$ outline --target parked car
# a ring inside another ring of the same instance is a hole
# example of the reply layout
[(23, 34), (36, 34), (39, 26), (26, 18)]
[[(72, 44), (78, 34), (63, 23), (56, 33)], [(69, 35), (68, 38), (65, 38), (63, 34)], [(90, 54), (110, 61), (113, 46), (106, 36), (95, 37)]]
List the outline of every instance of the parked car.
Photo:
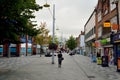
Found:
[(47, 48), (45, 56), (47, 57), (51, 57), (52, 55), (51, 56), (51, 51), (48, 49)]
[(68, 55), (75, 55), (76, 51), (74, 50), (70, 51), (70, 54)]

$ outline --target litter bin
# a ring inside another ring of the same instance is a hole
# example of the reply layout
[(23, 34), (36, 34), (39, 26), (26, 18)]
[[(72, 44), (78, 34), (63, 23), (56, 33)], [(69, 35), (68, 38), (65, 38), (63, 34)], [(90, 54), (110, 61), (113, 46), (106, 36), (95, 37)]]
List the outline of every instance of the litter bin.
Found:
[(117, 72), (120, 72), (120, 57), (118, 57), (117, 60)]
[(97, 57), (97, 64), (99, 65), (103, 64), (102, 63), (101, 57)]
[(102, 56), (102, 67), (108, 67), (109, 66), (108, 63), (108, 56)]

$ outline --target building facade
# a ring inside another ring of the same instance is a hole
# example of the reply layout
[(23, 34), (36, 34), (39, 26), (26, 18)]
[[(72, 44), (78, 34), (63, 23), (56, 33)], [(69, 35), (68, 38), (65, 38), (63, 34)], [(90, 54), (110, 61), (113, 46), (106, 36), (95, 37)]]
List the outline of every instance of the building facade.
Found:
[(30, 55), (34, 54), (33, 53), (33, 48), (32, 44), (33, 42), (32, 37), (28, 36), (21, 36), (20, 38), (20, 42), (22, 43), (18, 43), (14, 44), (12, 43), (8, 44), (6, 43), (2, 45), (0, 45), (0, 56), (7, 57), (14, 56), (18, 56), (16, 57), (23, 55), (27, 55), (25, 56)]
[(81, 32), (77, 38), (76, 37), (77, 47), (76, 49), (78, 54), (85, 55), (85, 32), (81, 31)]
[(113, 43), (112, 45), (111, 42), (111, 36), (110, 38), (112, 32), (113, 33), (117, 33), (119, 28), (116, 27), (116, 24), (118, 24), (118, 4), (117, 6), (115, 1), (114, 3), (114, 0), (98, 0), (98, 4), (97, 4), (96, 8), (95, 12), (96, 10), (96, 26), (95, 24), (96, 28), (96, 38), (95, 42), (96, 46), (96, 52), (101, 54), (101, 56), (108, 56), (110, 62), (110, 60), (113, 56), (116, 64), (117, 61), (115, 60), (117, 59), (116, 56), (117, 55), (114, 49)]
[(86, 54), (88, 54), (88, 55), (92, 53), (92, 54), (95, 53), (95, 44), (94, 46), (95, 38), (95, 9), (93, 12), (84, 26), (85, 34), (85, 46)]

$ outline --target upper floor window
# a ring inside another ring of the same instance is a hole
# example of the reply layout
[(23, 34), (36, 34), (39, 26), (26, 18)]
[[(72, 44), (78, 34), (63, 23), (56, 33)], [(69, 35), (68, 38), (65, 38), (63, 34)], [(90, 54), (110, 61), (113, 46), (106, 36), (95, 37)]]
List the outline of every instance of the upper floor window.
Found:
[(103, 15), (106, 15), (108, 12), (108, 3), (106, 2), (103, 7)]
[(102, 17), (101, 19), (102, 15), (101, 17), (101, 11), (99, 11), (98, 16), (98, 22), (101, 21)]
[(116, 4), (112, 3), (114, 2), (114, 0), (110, 0), (110, 11), (111, 11), (116, 8)]
[(101, 37), (102, 35), (102, 26), (99, 26), (98, 31), (98, 37)]

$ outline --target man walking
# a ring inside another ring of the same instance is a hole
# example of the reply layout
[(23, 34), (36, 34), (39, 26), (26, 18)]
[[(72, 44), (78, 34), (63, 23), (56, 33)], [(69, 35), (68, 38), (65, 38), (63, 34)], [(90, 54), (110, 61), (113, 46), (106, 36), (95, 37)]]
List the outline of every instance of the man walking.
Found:
[(62, 51), (59, 51), (58, 56), (58, 67), (61, 67), (62, 62), (63, 58), (63, 56), (61, 52)]

